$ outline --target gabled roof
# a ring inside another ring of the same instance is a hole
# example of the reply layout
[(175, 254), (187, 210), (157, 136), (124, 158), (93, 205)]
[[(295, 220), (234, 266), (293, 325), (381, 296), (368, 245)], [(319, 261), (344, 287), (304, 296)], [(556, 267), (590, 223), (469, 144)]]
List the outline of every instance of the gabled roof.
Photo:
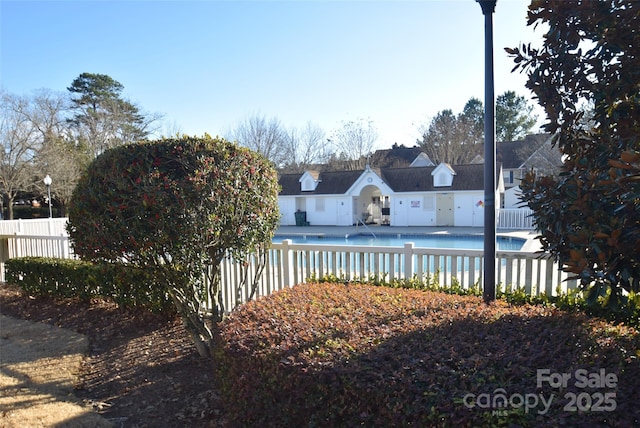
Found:
[[(541, 148), (550, 138), (550, 134), (531, 134), (521, 140), (502, 142), (496, 143), (496, 163), (502, 163), (503, 168), (508, 169), (515, 169), (522, 168), (526, 161), (533, 153)], [(371, 156), (370, 161), (371, 165), (381, 168), (401, 168), (411, 165), (425, 151), (420, 147), (416, 146), (414, 147), (394, 146), (392, 149), (378, 150)], [(484, 162), (482, 154), (478, 154), (470, 163), (480, 163)], [(478, 147), (483, 154), (482, 144)]]
[(422, 152), (418, 154), (418, 155), (411, 163), (409, 166), (413, 167), (428, 166), (436, 166), (426, 153)]
[(450, 173), (451, 175), (455, 175), (457, 174), (456, 172), (450, 164), (446, 163), (440, 163), (439, 165), (435, 167), (431, 173), (432, 176), (436, 174), (436, 170), (437, 171), (441, 169), (444, 169)]
[(314, 191), (301, 191), (299, 179), (302, 175), (298, 173), (292, 174), (281, 174), (279, 178), (279, 183), (281, 187), (280, 195), (338, 194), (344, 194), (351, 186), (362, 174), (364, 170), (356, 170), (352, 171), (328, 171), (319, 173), (319, 183)]
[(522, 140), (496, 143), (496, 162), (502, 162), (503, 168), (508, 169), (516, 169), (521, 168), (528, 158), (546, 142), (549, 138), (549, 134), (537, 134), (533, 135), (528, 135)]
[(305, 173), (309, 175), (312, 178), (317, 181), (318, 180), (320, 175), (320, 171), (316, 170), (306, 170)]
[(407, 147), (394, 145), (393, 149), (386, 149), (376, 150), (370, 158), (370, 165), (380, 168), (391, 168), (404, 167), (409, 165), (424, 151), (419, 147)]
[(470, 164), (480, 164), (484, 163), (484, 158), (480, 155), (476, 155), (470, 162)]
[(385, 182), (396, 192), (433, 191), (437, 191), (448, 190), (452, 191), (469, 190), (483, 190), (484, 164), (468, 164), (466, 165), (457, 165), (452, 168), (456, 174), (451, 186), (438, 187), (434, 187), (432, 172), (438, 167), (418, 167), (387, 169), (382, 171)]
[[(451, 167), (456, 174), (451, 186), (434, 187), (432, 173), (437, 166), (423, 167), (383, 168), (371, 169), (395, 192), (457, 191), (466, 190), (482, 190), (484, 185), (484, 164), (468, 164)], [(301, 191), (299, 182), (300, 174), (282, 174), (279, 179), (281, 190), (280, 195), (284, 196), (303, 195), (338, 195), (345, 194), (350, 187), (357, 181), (366, 170), (357, 170), (353, 171), (342, 171), (320, 172), (320, 181), (315, 191), (307, 192)], [(501, 177), (499, 164), (496, 171), (498, 181)]]

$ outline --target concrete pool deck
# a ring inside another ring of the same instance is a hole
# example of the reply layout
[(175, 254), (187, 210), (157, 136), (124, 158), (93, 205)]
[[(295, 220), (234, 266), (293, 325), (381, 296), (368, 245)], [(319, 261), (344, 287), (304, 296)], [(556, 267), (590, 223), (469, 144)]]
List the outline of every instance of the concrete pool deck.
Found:
[[(442, 227), (410, 226), (404, 227), (398, 226), (360, 225), (358, 226), (280, 226), (276, 231), (276, 235), (336, 235), (369, 234), (371, 231), (374, 235), (381, 234), (405, 234), (409, 235), (413, 234), (426, 235), (434, 234), (461, 235), (473, 235), (484, 236), (484, 229), (481, 227)], [(518, 230), (498, 229), (495, 233), (499, 236), (507, 236), (521, 238), (527, 240), (520, 251), (533, 252), (539, 251), (541, 247), (539, 240), (535, 239), (539, 234), (532, 230)]]

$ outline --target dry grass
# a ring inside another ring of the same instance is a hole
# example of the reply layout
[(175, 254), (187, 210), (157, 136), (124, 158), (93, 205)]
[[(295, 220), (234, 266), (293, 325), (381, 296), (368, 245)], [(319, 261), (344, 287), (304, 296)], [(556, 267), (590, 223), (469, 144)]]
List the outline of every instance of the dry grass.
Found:
[(0, 345), (1, 349), (0, 376), (0, 426), (8, 428), (19, 427), (104, 427), (112, 425), (81, 403), (73, 394), (83, 359), (88, 350), (88, 341), (85, 336), (68, 330), (45, 324), (31, 322), (0, 315)]

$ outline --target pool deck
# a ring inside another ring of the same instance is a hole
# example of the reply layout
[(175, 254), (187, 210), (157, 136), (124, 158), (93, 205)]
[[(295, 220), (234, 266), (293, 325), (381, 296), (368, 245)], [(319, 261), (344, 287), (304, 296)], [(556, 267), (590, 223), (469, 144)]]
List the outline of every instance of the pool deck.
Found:
[[(418, 234), (426, 234), (475, 235), (484, 236), (484, 229), (481, 227), (435, 227), (407, 226), (409, 227), (371, 225), (363, 226), (281, 226), (276, 230), (276, 235), (339, 235), (366, 234), (373, 233), (374, 235), (381, 234), (405, 234), (409, 235)], [(498, 236), (508, 236), (521, 238), (527, 240), (521, 251), (532, 252), (538, 251), (541, 247), (539, 241), (535, 238), (539, 234), (532, 230), (516, 230), (498, 229), (496, 232)]]

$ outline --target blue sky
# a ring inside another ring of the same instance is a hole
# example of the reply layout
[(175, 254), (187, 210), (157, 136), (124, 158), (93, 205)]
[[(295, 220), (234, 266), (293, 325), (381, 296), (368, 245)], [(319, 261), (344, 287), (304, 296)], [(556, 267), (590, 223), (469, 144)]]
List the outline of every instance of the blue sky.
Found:
[[(470, 96), (484, 100), (484, 16), (475, 0), (367, 1), (152, 1), (148, 0), (112, 1), (85, 0), (63, 1), (1, 0), (0, 5), (0, 86), (11, 93), (27, 94), (41, 87), (63, 92), (79, 74), (85, 72), (107, 74), (124, 85), (123, 95), (147, 112), (163, 114), (164, 132), (224, 135), (240, 121), (255, 114), (278, 118), (285, 127), (301, 127), (310, 120), (329, 133), (344, 121), (362, 118), (372, 120), (379, 132), (378, 148), (387, 148), (395, 142), (411, 146), (419, 134), (417, 129), (439, 111), (447, 108), (459, 113)], [(526, 25), (527, 0), (498, 0), (494, 17), (495, 77), (496, 96), (510, 89), (530, 99), (523, 74), (510, 72), (514, 65), (502, 48), (526, 43), (540, 44), (540, 36)]]

